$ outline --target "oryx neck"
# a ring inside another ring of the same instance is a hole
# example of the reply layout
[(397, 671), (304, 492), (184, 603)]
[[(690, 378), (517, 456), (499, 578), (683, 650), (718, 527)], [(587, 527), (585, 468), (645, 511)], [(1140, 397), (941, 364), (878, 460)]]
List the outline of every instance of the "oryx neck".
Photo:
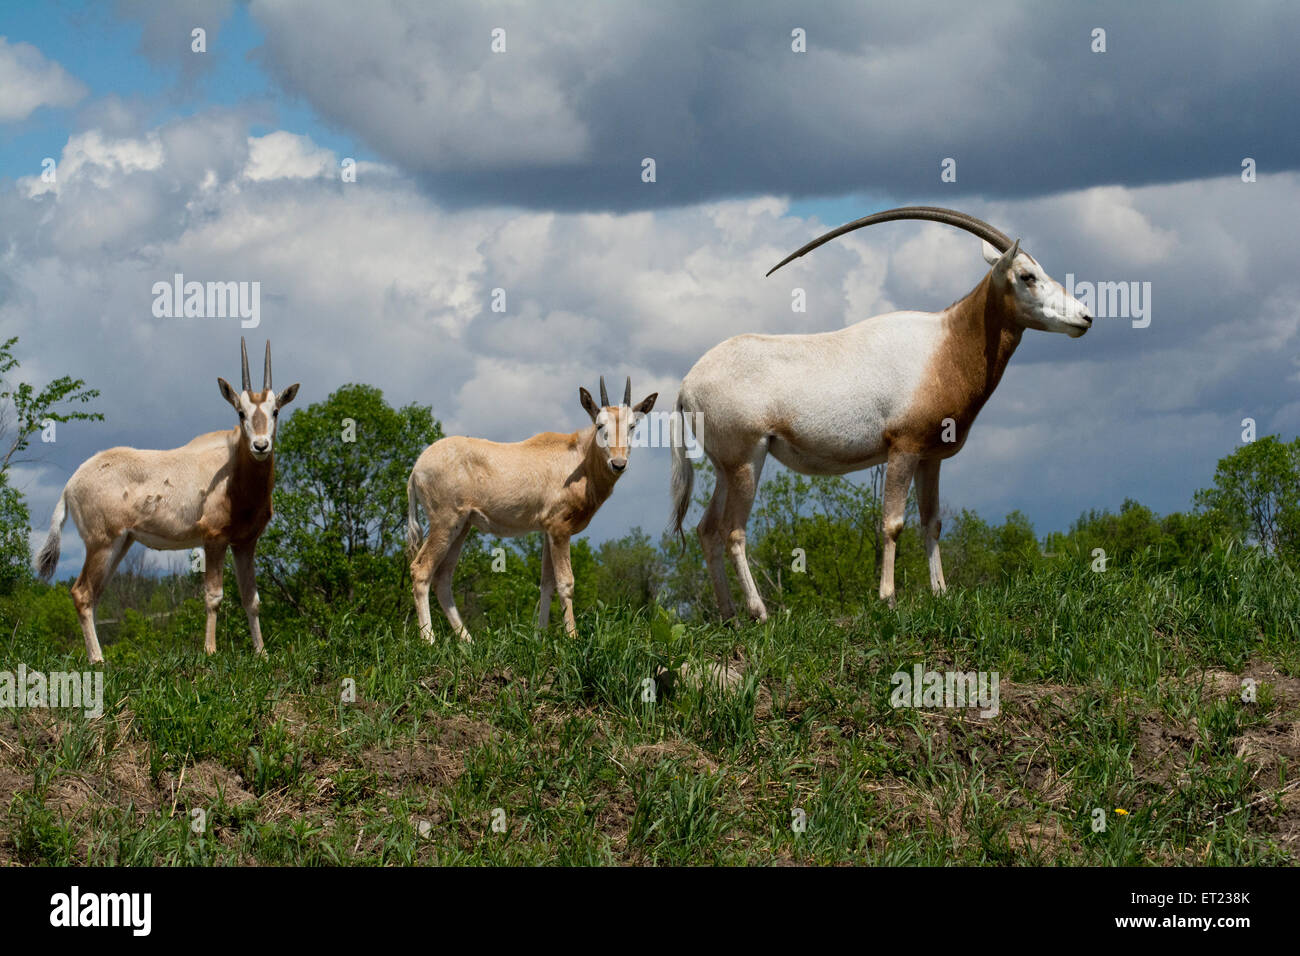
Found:
[(603, 450), (597, 440), (597, 427), (593, 424), (579, 432), (579, 446), (583, 453), (584, 468), (587, 481), (587, 492), (589, 500), (598, 507), (611, 495), (617, 476), (610, 469)]
[(993, 287), (991, 274), (987, 276), (965, 297), (949, 308), (949, 330), (958, 340), (954, 347), (961, 356), (961, 365), (981, 396), (981, 403), (996, 387), (1023, 335), (1023, 328), (1012, 319), (1004, 301)]
[(232, 494), (267, 494), (274, 484), (274, 451), (262, 462), (254, 458), (242, 430), (237, 427), (235, 441), (236, 446), (233, 458), (232, 473)]

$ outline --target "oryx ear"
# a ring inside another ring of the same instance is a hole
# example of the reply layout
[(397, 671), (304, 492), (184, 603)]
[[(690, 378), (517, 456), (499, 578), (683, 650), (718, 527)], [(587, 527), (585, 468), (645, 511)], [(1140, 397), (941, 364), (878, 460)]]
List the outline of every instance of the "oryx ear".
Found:
[(982, 244), (982, 256), (989, 265), (995, 265), (1001, 257), (1002, 253), (997, 250), (998, 249), (986, 240)]
[(657, 393), (652, 393), (633, 408), (634, 417), (641, 416), (649, 412), (653, 407), (657, 398)]
[(301, 383), (294, 383), (276, 396), (276, 410), (288, 404), (295, 398)]
[(232, 387), (224, 378), (218, 377), (218, 381), (219, 389), (223, 397), (238, 411), (242, 411), (239, 396)]
[(1016, 239), (1012, 246), (995, 261), (992, 263), (993, 271), (1001, 273), (1010, 269), (1012, 264), (1019, 252), (1019, 244), (1020, 240)]
[(579, 388), (581, 406), (586, 410), (594, 423), (599, 415), (600, 409), (589, 392), (584, 387)]

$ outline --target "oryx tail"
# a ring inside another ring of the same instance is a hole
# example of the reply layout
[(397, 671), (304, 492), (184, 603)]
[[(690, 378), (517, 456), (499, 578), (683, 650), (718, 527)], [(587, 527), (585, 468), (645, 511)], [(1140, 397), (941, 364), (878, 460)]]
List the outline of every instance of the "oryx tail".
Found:
[(37, 570), (41, 579), (48, 582), (55, 572), (59, 560), (61, 544), (61, 529), (67, 518), (67, 508), (66, 501), (67, 489), (65, 485), (56, 505), (54, 511), (48, 536), (37, 558)]
[(406, 550), (408, 559), (413, 559), (419, 549), (423, 535), (419, 521), (419, 512), (420, 506), (414, 485), (415, 477), (413, 473), (408, 480), (407, 493), (408, 502), (407, 523)]

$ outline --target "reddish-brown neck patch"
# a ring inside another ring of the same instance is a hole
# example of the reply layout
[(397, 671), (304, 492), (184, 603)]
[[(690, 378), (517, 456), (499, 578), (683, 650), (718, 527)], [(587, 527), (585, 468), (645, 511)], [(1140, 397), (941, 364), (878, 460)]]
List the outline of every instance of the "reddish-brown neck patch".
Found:
[[(923, 386), (903, 419), (889, 431), (891, 446), (916, 453), (953, 452), (959, 448), (976, 416), (996, 387), (1023, 333), (1023, 329), (1011, 320), (1006, 294), (995, 289), (990, 273), (965, 297), (950, 307), (945, 318), (945, 337), (926, 372)], [(945, 440), (945, 419), (952, 419), (956, 425), (956, 440)]]
[(567, 480), (565, 490), (569, 498), (561, 514), (562, 526), (548, 527), (548, 532), (568, 535), (577, 533), (584, 529), (596, 512), (612, 493), (617, 476), (612, 473), (605, 459), (604, 451), (596, 442), (596, 430), (594, 425), (569, 435), (569, 447), (582, 453), (581, 462)]
[(1011, 319), (1013, 304), (1010, 293), (995, 289), (991, 273), (963, 300), (956, 305), (949, 326), (957, 334), (955, 351), (962, 352), (963, 362), (969, 371), (969, 381), (974, 388), (967, 394), (976, 403), (974, 411), (978, 410), (996, 387), (1023, 335), (1023, 328)]
[(225, 536), (235, 542), (257, 538), (270, 520), (272, 496), (275, 480), (273, 454), (261, 462), (253, 458), (242, 429), (238, 429), (237, 448), (227, 492), (229, 514)]
[(588, 497), (597, 509), (611, 495), (618, 476), (613, 473), (606, 459), (605, 451), (596, 440), (596, 429), (594, 425), (578, 434), (580, 447), (585, 448), (584, 464), (587, 480)]

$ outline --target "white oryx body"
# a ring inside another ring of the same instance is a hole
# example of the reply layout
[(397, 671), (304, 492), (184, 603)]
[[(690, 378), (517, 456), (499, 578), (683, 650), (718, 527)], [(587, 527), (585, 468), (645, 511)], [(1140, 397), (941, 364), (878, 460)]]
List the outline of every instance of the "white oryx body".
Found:
[[(834, 476), (887, 463), (883, 508), (884, 547), (880, 597), (894, 602), (893, 558), (909, 487), (915, 477), (933, 591), (946, 589), (939, 552), (938, 480), (940, 462), (962, 448), (974, 419), (995, 388), (1026, 327), (1081, 336), (1092, 323), (1086, 309), (1005, 236), (971, 216), (931, 207), (909, 207), (871, 216), (815, 240), (780, 265), (853, 228), (903, 218), (943, 221), (983, 236), (990, 271), (968, 295), (939, 313), (897, 312), (870, 318), (833, 332), (792, 335), (740, 335), (723, 342), (704, 355), (683, 380), (675, 412), (702, 415), (708, 426), (701, 441), (715, 469), (717, 484), (698, 531), (721, 612), (728, 618), (735, 612), (723, 564), (724, 553), (729, 554), (741, 584), (749, 614), (761, 620), (768, 616), (746, 561), (745, 528), (767, 454), (802, 474)], [(693, 475), (682, 440), (673, 443), (674, 522), (679, 533), (689, 505)]]
[[(621, 405), (610, 405), (602, 377), (600, 407), (583, 387), (579, 399), (593, 420), (591, 426), (572, 433), (543, 433), (513, 444), (460, 436), (446, 437), (428, 446), (417, 461), (408, 482), (408, 548), (419, 631), (427, 641), (433, 641), (429, 588), (434, 583), (440, 605), (458, 638), (471, 640), (454, 603), (451, 580), (465, 540), (472, 527), (497, 536), (515, 537), (538, 531), (545, 533), (538, 625), (543, 628), (549, 620), (552, 595), (559, 591), (568, 634), (577, 633), (572, 601), (574, 584), (569, 547), (570, 537), (584, 530), (626, 468), (632, 430), (655, 403), (656, 393), (632, 407), (629, 377)], [(430, 528), (423, 541), (418, 516), (422, 507)]]
[[(708, 442), (748, 447), (768, 435), (767, 451), (793, 470), (807, 474), (842, 474), (867, 468), (886, 460), (885, 430), (911, 405), (926, 379), (926, 373), (942, 339), (941, 316), (932, 313), (896, 312), (827, 333), (779, 335), (744, 334), (725, 341), (707, 352), (693, 367), (682, 385), (682, 401), (687, 409), (705, 409), (710, 431), (717, 420), (726, 423), (725, 433)], [(875, 356), (872, 367), (862, 366), (861, 354)]]
[(72, 593), (91, 662), (103, 661), (93, 614), (109, 578), (134, 542), (162, 551), (203, 547), (205, 558), (206, 652), (215, 652), (216, 612), (222, 598), (222, 574), (226, 549), (230, 547), (256, 653), (263, 650), (253, 563), (256, 543), (272, 514), (271, 497), (274, 484), (274, 436), (278, 409), (292, 400), (299, 387), (296, 383), (278, 395), (271, 388), (270, 347), (267, 343), (263, 391), (253, 392), (249, 380), (246, 348), (242, 340), (243, 390), (237, 394), (224, 379), (217, 379), (223, 395), (239, 413), (241, 424), (233, 430), (203, 434), (177, 449), (151, 451), (118, 446), (95, 454), (80, 466), (66, 484), (54, 511), (49, 536), (37, 559), (38, 572), (47, 581), (57, 568), (62, 524), (71, 516), (86, 547), (86, 559)]

